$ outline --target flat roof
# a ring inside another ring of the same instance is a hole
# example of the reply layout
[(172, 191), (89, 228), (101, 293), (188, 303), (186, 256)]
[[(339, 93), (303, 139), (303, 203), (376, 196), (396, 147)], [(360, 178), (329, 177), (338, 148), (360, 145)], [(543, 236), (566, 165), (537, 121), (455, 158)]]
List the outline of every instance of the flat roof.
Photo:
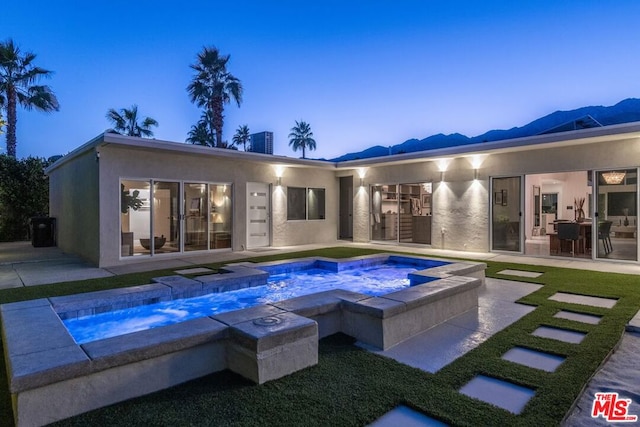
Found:
[(398, 154), (338, 162), (324, 160), (304, 159), (275, 155), (209, 147), (162, 140), (126, 136), (113, 133), (103, 133), (64, 156), (45, 170), (47, 174), (80, 155), (92, 150), (99, 151), (100, 147), (110, 145), (144, 149), (160, 150), (220, 158), (224, 158), (292, 167), (300, 167), (343, 170), (373, 166), (403, 164), (454, 157), (463, 157), (484, 154), (514, 152), (586, 144), (635, 138), (640, 138), (640, 121), (622, 124), (576, 130), (558, 133), (538, 135), (504, 140), (478, 143)]

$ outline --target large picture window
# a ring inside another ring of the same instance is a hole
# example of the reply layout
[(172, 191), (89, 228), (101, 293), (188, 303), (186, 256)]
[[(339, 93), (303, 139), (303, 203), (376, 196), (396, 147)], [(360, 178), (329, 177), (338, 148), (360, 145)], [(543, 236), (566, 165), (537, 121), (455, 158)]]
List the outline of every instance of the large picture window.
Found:
[(325, 189), (319, 188), (309, 188), (307, 191), (308, 219), (311, 220), (325, 220)]
[(306, 192), (305, 188), (292, 187), (288, 187), (287, 192), (287, 220), (306, 220), (306, 198), (305, 196)]
[(325, 189), (320, 188), (287, 187), (287, 220), (325, 220)]

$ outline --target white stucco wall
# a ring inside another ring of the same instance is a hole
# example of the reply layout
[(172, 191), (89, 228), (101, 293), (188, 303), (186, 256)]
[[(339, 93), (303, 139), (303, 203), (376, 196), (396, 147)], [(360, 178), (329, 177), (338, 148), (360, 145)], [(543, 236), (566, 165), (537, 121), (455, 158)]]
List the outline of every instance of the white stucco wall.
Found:
[(56, 217), (57, 245), (65, 252), (79, 254), (84, 258), (96, 264), (99, 262), (99, 253), (100, 233), (99, 229), (100, 213), (100, 205), (98, 191), (98, 174), (99, 164), (96, 160), (95, 152), (89, 151), (53, 170), (49, 174), (49, 188), (50, 216)]
[[(335, 241), (338, 225), (338, 180), (333, 169), (285, 167), (281, 181), (282, 187), (276, 187), (275, 157), (273, 163), (250, 161), (239, 159), (221, 159), (204, 155), (116, 145), (107, 145), (99, 148), (102, 167), (100, 177), (100, 203), (104, 206), (100, 228), (101, 240), (100, 266), (137, 261), (129, 259), (120, 260), (119, 185), (120, 178), (169, 181), (228, 183), (233, 184), (233, 221), (232, 250), (242, 250), (247, 244), (246, 215), (246, 194), (247, 182), (259, 182), (272, 184), (272, 210), (271, 223), (272, 245), (283, 246)], [(326, 219), (309, 221), (286, 221), (286, 190), (289, 185), (299, 187), (325, 188), (326, 202)]]
[[(566, 219), (573, 219), (573, 211), (565, 208), (573, 203), (573, 198), (587, 195), (591, 190), (585, 186), (586, 171), (599, 169), (634, 168), (640, 165), (640, 139), (630, 139), (541, 149), (537, 146), (501, 153), (485, 153), (478, 169), (478, 180), (474, 181), (473, 160), (471, 156), (463, 155), (450, 159), (442, 182), (440, 170), (443, 162), (427, 158), (417, 163), (371, 166), (366, 168), (366, 191), (360, 191), (354, 197), (354, 241), (370, 241), (370, 185), (433, 182), (432, 247), (446, 249), (466, 251), (490, 251), (490, 178), (518, 176), (524, 177), (529, 174), (554, 173), (568, 181), (558, 205)], [(531, 223), (526, 219), (532, 215), (530, 202), (526, 199), (522, 206), (518, 203), (509, 203), (509, 214), (515, 221), (521, 211), (527, 228)], [(358, 168), (341, 171), (342, 175), (351, 174), (357, 177)], [(578, 175), (584, 178), (581, 183), (575, 180)], [(526, 191), (529, 184), (522, 189)]]

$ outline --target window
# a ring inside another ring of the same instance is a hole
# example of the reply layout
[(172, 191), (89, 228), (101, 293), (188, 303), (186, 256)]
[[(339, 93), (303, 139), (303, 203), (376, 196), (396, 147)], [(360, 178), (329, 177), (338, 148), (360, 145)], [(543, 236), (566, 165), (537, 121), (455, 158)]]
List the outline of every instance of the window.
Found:
[(308, 220), (321, 220), (325, 219), (325, 189), (319, 188), (309, 188), (307, 192), (308, 216)]
[(287, 187), (287, 220), (325, 220), (325, 189), (321, 188), (313, 188)]
[(287, 192), (287, 220), (306, 220), (306, 202), (305, 198), (306, 188), (288, 187)]

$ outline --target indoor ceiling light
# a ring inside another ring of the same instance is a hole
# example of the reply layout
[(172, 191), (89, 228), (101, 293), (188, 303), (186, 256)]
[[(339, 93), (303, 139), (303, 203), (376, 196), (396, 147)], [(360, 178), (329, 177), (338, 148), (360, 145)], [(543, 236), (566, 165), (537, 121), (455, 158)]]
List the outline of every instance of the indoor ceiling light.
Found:
[(623, 171), (612, 171), (610, 172), (606, 172), (602, 173), (602, 176), (606, 184), (614, 185), (615, 184), (621, 184), (625, 177), (626, 173)]

